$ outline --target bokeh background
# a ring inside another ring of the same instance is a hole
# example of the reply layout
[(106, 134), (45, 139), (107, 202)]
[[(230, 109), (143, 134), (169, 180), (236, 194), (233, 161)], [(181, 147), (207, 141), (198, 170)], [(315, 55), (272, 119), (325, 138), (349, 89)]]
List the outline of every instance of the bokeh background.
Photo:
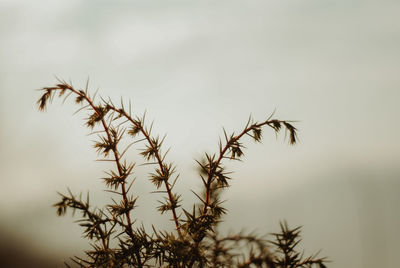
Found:
[[(194, 159), (199, 159), (203, 152), (215, 152), (223, 126), (229, 132), (242, 129), (249, 115), (261, 121), (275, 111), (277, 119), (298, 120), (300, 144), (290, 147), (282, 134), (276, 138), (273, 132), (266, 129), (262, 146), (247, 140), (244, 162), (229, 165), (235, 171), (231, 189), (224, 195), (229, 212), (225, 219), (226, 228), (233, 231), (244, 230), (266, 233), (279, 231), (279, 220), (286, 219), (290, 226), (303, 225), (303, 247), (307, 255), (319, 251), (333, 261), (328, 267), (398, 267), (400, 212), (400, 144), (399, 140), (400, 32), (400, 1), (349, 0), (177, 1), (75, 1), (28, 1), (0, 0), (0, 230), (2, 267), (60, 267), (63, 261), (89, 247), (71, 216), (58, 219), (51, 205), (59, 200), (56, 191), (91, 192), (92, 201), (100, 206), (108, 201), (100, 181), (104, 164), (92, 161), (98, 157), (91, 147), (93, 138), (83, 126), (82, 115), (72, 115), (77, 108), (70, 102), (55, 101), (45, 113), (37, 112), (36, 102), (40, 95), (37, 89), (56, 83), (55, 76), (72, 81), (76, 87), (83, 87), (90, 76), (90, 88), (117, 101), (121, 98), (132, 101), (134, 112), (140, 116), (147, 109), (147, 117), (154, 122), (154, 133), (167, 134), (166, 146), (171, 148), (169, 159), (177, 164), (181, 176), (176, 189), (181, 192), (188, 208), (195, 199), (189, 190), (199, 190), (200, 184)], [(135, 194), (140, 195), (136, 218), (147, 226), (153, 223), (170, 228), (170, 223), (155, 212), (156, 198), (150, 193), (153, 189), (146, 177), (147, 169), (136, 168)], [(130, 151), (130, 158), (139, 164), (144, 162), (137, 154), (138, 145)]]

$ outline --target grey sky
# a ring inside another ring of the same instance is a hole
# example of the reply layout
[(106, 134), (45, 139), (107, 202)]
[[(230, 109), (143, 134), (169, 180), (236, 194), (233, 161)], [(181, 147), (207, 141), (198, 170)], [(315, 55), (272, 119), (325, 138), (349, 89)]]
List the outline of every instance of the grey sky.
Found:
[[(63, 191), (68, 187), (75, 191), (91, 189), (98, 197), (103, 187), (98, 179), (104, 167), (92, 160), (97, 156), (89, 149), (91, 142), (79, 116), (71, 116), (76, 107), (69, 103), (62, 106), (57, 101), (44, 113), (38, 113), (35, 104), (40, 93), (34, 90), (55, 83), (54, 75), (71, 80), (80, 88), (89, 75), (93, 90), (100, 88), (99, 93), (117, 100), (121, 97), (132, 100), (135, 112), (142, 114), (146, 108), (150, 119), (155, 119), (155, 130), (161, 134), (167, 133), (167, 145), (172, 147), (170, 159), (176, 162), (182, 174), (179, 189), (200, 186), (193, 159), (200, 157), (204, 151), (214, 152), (223, 125), (229, 131), (240, 130), (251, 113), (256, 120), (263, 120), (275, 109), (277, 118), (298, 120), (300, 144), (292, 148), (267, 130), (263, 145), (256, 145), (249, 141), (244, 163), (234, 164), (235, 178), (227, 195), (230, 212), (226, 222), (232, 229), (255, 228), (262, 233), (275, 231), (279, 220), (286, 218), (291, 225), (304, 225), (305, 249), (312, 251), (320, 249), (334, 261), (330, 267), (395, 267), (399, 233), (395, 229), (400, 220), (398, 209), (400, 144), (398, 140), (399, 127), (400, 43), (400, 4), (396, 1), (100, 1), (4, 1), (0, 2), (0, 167), (2, 171), (0, 183), (0, 211), (3, 215), (0, 224), (11, 230), (23, 225), (23, 236), (30, 238), (32, 245), (59, 252), (85, 246), (79, 240), (79, 228), (70, 227), (71, 219), (57, 219), (50, 205), (56, 201), (56, 191)], [(145, 180), (146, 170), (138, 170), (137, 193), (144, 192), (139, 219), (147, 222), (159, 218), (148, 212), (154, 201), (148, 193), (153, 189)], [(59, 228), (71, 228), (71, 233), (61, 241), (52, 241)], [(386, 259), (385, 266), (374, 263), (379, 256)], [(190, 204), (194, 197), (186, 190), (184, 197)], [(27, 214), (32, 219), (28, 227), (23, 221)], [(265, 209), (264, 215), (257, 215), (258, 209)], [(132, 158), (141, 161), (132, 150)]]

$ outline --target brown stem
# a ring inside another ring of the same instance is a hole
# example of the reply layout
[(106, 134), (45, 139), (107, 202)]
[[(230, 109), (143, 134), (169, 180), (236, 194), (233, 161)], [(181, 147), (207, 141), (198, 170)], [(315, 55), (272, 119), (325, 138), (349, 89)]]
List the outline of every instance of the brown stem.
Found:
[[(118, 171), (119, 176), (121, 177), (124, 175), (121, 166), (119, 154), (117, 149), (117, 145), (115, 142), (115, 146), (112, 149), (114, 155), (115, 161)], [(132, 226), (132, 222), (130, 216), (130, 211), (126, 210), (125, 213), (127, 221), (127, 229), (128, 233), (132, 240), (132, 242), (136, 240), (135, 239), (133, 232)], [(101, 120), (102, 124), (107, 136), (108, 142), (113, 143), (114, 141), (109, 131), (109, 128), (106, 123), (104, 119), (103, 117)], [(127, 193), (125, 185), (125, 179), (124, 181), (121, 185), (121, 190), (123, 199), (123, 203), (124, 203), (126, 207), (128, 204), (128, 200)], [(95, 107), (93, 103), (85, 94), (85, 99), (96, 113), (99, 115), (100, 114), (96, 107)], [(138, 251), (136, 251), (136, 256), (139, 267), (142, 267), (141, 258)]]
[[(156, 151), (155, 152), (155, 157), (159, 166), (162, 175), (166, 175), (166, 171), (164, 167), (162, 158), (158, 150), (155, 150), (155, 145), (151, 140), (149, 133), (144, 129), (142, 125), (138, 124), (137, 121), (133, 120), (131, 116), (121, 109), (116, 109), (115, 107), (111, 106), (109, 108), (119, 113), (129, 120), (132, 124), (139, 128), (141, 132), (144, 136), (152, 150)], [(171, 209), (172, 210), (173, 218), (179, 237), (182, 238), (182, 234), (180, 229), (180, 225), (178, 219), (175, 208), (173, 205)], [(168, 182), (168, 180), (164, 180), (164, 184), (168, 195), (169, 200), (172, 204), (174, 203), (174, 199), (173, 197), (171, 188)]]
[[(69, 84), (67, 88), (76, 94), (84, 98), (97, 115), (100, 115), (100, 113), (92, 101), (87, 95), (80, 92), (74, 89)], [(117, 148), (117, 144), (112, 148), (112, 149), (119, 176), (122, 177), (123, 173)], [(136, 240), (133, 233), (132, 224), (129, 211), (125, 211), (125, 215), (127, 220), (127, 224), (126, 226), (128, 234), (132, 238), (132, 242)], [(109, 128), (103, 117), (101, 118), (101, 122), (105, 132), (107, 136), (108, 142), (115, 143), (110, 133)], [(128, 200), (127, 193), (125, 185), (125, 180), (121, 185), (121, 192), (125, 206), (128, 204)], [(142, 267), (141, 258), (138, 252), (136, 252), (136, 256), (139, 267)]]
[[(222, 160), (225, 156), (225, 154), (230, 147), (232, 143), (239, 140), (243, 136), (248, 133), (255, 128), (259, 128), (265, 125), (269, 125), (278, 120), (267, 120), (263, 122), (258, 124), (254, 124), (250, 126), (246, 126), (244, 130), (239, 134), (229, 139), (226, 144), (220, 151), (219, 156), (215, 163), (214, 163), (212, 168), (208, 173), (208, 175), (206, 185), (205, 202), (203, 210), (203, 214), (204, 216), (207, 212), (208, 208), (210, 204), (211, 192), (211, 184), (216, 171)], [(277, 121), (279, 122), (283, 122), (284, 121)]]

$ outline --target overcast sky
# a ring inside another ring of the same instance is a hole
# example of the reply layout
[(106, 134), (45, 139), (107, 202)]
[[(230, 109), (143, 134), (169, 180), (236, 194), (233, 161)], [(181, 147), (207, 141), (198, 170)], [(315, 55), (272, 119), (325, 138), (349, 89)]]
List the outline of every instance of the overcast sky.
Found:
[[(183, 190), (188, 207), (194, 199), (189, 190), (201, 187), (193, 158), (199, 159), (204, 151), (215, 153), (219, 136), (224, 126), (229, 132), (242, 129), (250, 113), (256, 120), (262, 121), (276, 109), (275, 115), (278, 119), (297, 120), (300, 143), (294, 147), (287, 145), (284, 135), (277, 137), (266, 129), (262, 146), (248, 140), (245, 162), (230, 165), (235, 172), (231, 188), (225, 195), (229, 212), (225, 224), (232, 230), (248, 229), (264, 233), (277, 231), (279, 220), (287, 219), (291, 226), (303, 225), (304, 246), (309, 254), (319, 249), (334, 262), (329, 267), (397, 267), (400, 214), (399, 124), (400, 74), (400, 3), (396, 1), (349, 0), (255, 1), (16, 1), (0, 0), (0, 213), (0, 225), (3, 230), (25, 240), (44, 255), (77, 253), (88, 246), (80, 238), (80, 228), (73, 225), (70, 217), (58, 218), (50, 205), (57, 201), (57, 191), (64, 192), (69, 187), (75, 192), (91, 190), (94, 200), (102, 203), (102, 165), (93, 161), (97, 155), (90, 148), (92, 141), (79, 115), (72, 115), (76, 108), (70, 101), (63, 105), (58, 100), (44, 113), (38, 112), (35, 104), (40, 95), (37, 89), (56, 83), (55, 76), (72, 81), (78, 87), (83, 87), (89, 76), (92, 91), (98, 88), (101, 95), (132, 100), (134, 112), (140, 115), (146, 110), (148, 118), (153, 119), (156, 133), (167, 134), (166, 146), (171, 146), (169, 159), (177, 164), (181, 175), (177, 190)], [(137, 169), (136, 193), (144, 196), (139, 200), (138, 219), (148, 225), (159, 218), (151, 209), (157, 203), (149, 193), (153, 189), (146, 179), (146, 170)], [(130, 154), (134, 161), (143, 162), (134, 148)]]

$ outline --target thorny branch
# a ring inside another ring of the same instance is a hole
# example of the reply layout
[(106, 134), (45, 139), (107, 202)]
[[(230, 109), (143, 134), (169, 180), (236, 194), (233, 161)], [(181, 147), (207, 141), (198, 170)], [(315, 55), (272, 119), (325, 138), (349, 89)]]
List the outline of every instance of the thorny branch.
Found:
[[(220, 236), (215, 227), (220, 223), (220, 219), (226, 212), (219, 197), (220, 190), (229, 186), (230, 174), (223, 165), (224, 159), (240, 160), (243, 155), (244, 146), (240, 140), (246, 135), (261, 143), (263, 126), (270, 126), (277, 134), (283, 127), (289, 134), (289, 144), (297, 143), (297, 129), (288, 121), (269, 118), (261, 123), (255, 122), (250, 118), (245, 127), (239, 134), (228, 136), (224, 130), (224, 143), (220, 139), (218, 153), (213, 155), (205, 154), (205, 161), (197, 161), (200, 167), (200, 176), (203, 183), (203, 195), (192, 191), (201, 201), (200, 206), (193, 204), (193, 211), (189, 212), (181, 207), (180, 195), (172, 193), (177, 178), (174, 165), (165, 161), (166, 154), (161, 149), (164, 139), (151, 136), (151, 128), (145, 126), (145, 116), (141, 118), (132, 116), (131, 106), (127, 112), (122, 101), (120, 107), (116, 107), (111, 100), (102, 99), (99, 104), (95, 103), (95, 95), (89, 96), (87, 83), (85, 90), (75, 89), (72, 84), (60, 80), (54, 87), (44, 87), (42, 96), (38, 101), (39, 110), (45, 110), (47, 103), (57, 95), (61, 97), (65, 94), (65, 99), (74, 94), (76, 104), (86, 104), (76, 111), (89, 110), (89, 116), (86, 121), (86, 126), (92, 129), (100, 124), (102, 130), (91, 132), (99, 135), (94, 147), (103, 158), (98, 161), (113, 161), (117, 170), (106, 172), (107, 177), (103, 178), (108, 192), (120, 195), (121, 201), (112, 199), (113, 203), (106, 206), (105, 211), (101, 209), (90, 210), (89, 197), (85, 203), (81, 198), (77, 199), (70, 191), (68, 195), (61, 195), (61, 201), (56, 204), (58, 215), (64, 215), (68, 208), (81, 211), (82, 215), (80, 225), (85, 228), (84, 233), (88, 239), (100, 241), (101, 245), (92, 245), (94, 250), (86, 251), (87, 259), (76, 257), (71, 259), (81, 267), (235, 267), (259, 267), (280, 268), (313, 267), (325, 268), (327, 260), (313, 255), (306, 258), (294, 249), (300, 241), (300, 228), (289, 229), (285, 222), (281, 224), (281, 233), (272, 234), (276, 237), (272, 242), (252, 234), (246, 235), (240, 233), (224, 237)], [(166, 201), (157, 208), (162, 213), (171, 211), (177, 233), (157, 230), (153, 226), (153, 233), (148, 234), (143, 226), (137, 228), (133, 226), (135, 221), (131, 218), (131, 211), (135, 208), (136, 198), (128, 195), (134, 180), (128, 185), (128, 177), (133, 173), (134, 163), (127, 164), (124, 155), (132, 145), (144, 141), (146, 145), (140, 154), (148, 161), (158, 167), (148, 176), (160, 193), (167, 193)], [(124, 148), (120, 154), (119, 148), (120, 142), (126, 135), (135, 138), (138, 134), (142, 135), (141, 139), (136, 140)], [(186, 218), (182, 219), (177, 212), (178, 207)], [(115, 235), (117, 225), (122, 231)], [(158, 190), (162, 186), (166, 190)], [(111, 155), (112, 159), (107, 158)]]
[[(135, 237), (133, 233), (132, 225), (132, 221), (130, 216), (130, 212), (133, 208), (132, 201), (129, 200), (126, 188), (126, 181), (127, 175), (120, 161), (119, 150), (118, 152), (117, 145), (120, 139), (120, 138), (116, 130), (110, 127), (106, 122), (104, 118), (108, 111), (107, 107), (97, 106), (94, 104), (87, 92), (87, 86), (85, 90), (76, 90), (69, 84), (64, 81), (59, 81), (62, 82), (53, 87), (48, 87), (42, 88), (45, 92), (38, 102), (40, 110), (44, 110), (48, 101), (54, 96), (54, 91), (59, 91), (59, 98), (68, 91), (77, 95), (75, 100), (77, 104), (86, 101), (87, 103), (94, 112), (88, 119), (86, 126), (93, 128), (96, 123), (100, 121), (107, 138), (102, 138), (103, 143), (96, 143), (95, 146), (99, 152), (103, 151), (104, 155), (107, 156), (109, 151), (112, 151), (118, 172), (118, 176), (121, 181), (121, 192), (123, 200), (124, 212), (128, 224), (124, 225), (132, 241), (135, 241)], [(141, 259), (139, 254), (136, 254), (138, 264), (141, 268)]]
[(207, 179), (205, 182), (205, 188), (206, 190), (203, 211), (203, 215), (205, 215), (209, 208), (213, 181), (216, 179), (226, 185), (225, 179), (229, 179), (225, 175), (221, 166), (221, 161), (225, 158), (227, 153), (231, 153), (230, 159), (238, 160), (243, 154), (242, 150), (243, 146), (239, 141), (245, 135), (251, 136), (255, 141), (260, 142), (262, 135), (261, 128), (266, 125), (272, 128), (278, 133), (283, 124), (289, 132), (290, 144), (294, 145), (297, 140), (297, 129), (288, 122), (274, 119), (269, 119), (261, 123), (254, 123), (250, 124), (252, 118), (250, 118), (242, 132), (237, 135), (232, 134), (229, 139), (224, 130), (226, 142), (225, 146), (222, 147), (221, 140), (219, 144), (219, 153), (218, 157), (214, 162), (214, 157), (210, 158), (207, 154), (208, 166), (201, 165), (202, 169), (207, 175)]
[[(179, 220), (176, 211), (177, 206), (178, 208), (178, 198), (172, 192), (172, 188), (169, 182), (170, 177), (174, 172), (174, 168), (172, 168), (172, 165), (165, 164), (163, 158), (160, 153), (160, 149), (162, 142), (158, 142), (158, 139), (151, 138), (149, 131), (146, 130), (143, 125), (142, 120), (137, 119), (133, 119), (131, 115), (127, 113), (123, 107), (119, 109), (115, 108), (110, 102), (106, 103), (108, 108), (118, 113), (124, 117), (132, 123), (131, 129), (128, 133), (134, 136), (139, 132), (144, 136), (148, 144), (148, 149), (144, 155), (144, 156), (148, 156), (148, 160), (155, 158), (159, 167), (157, 175), (152, 178), (159, 179), (158, 182), (163, 182), (165, 186), (168, 196), (170, 207), (165, 207), (171, 209), (173, 216), (173, 220), (175, 224), (176, 229), (180, 238), (182, 238), (182, 234), (180, 228)], [(156, 185), (159, 187), (159, 184)]]

